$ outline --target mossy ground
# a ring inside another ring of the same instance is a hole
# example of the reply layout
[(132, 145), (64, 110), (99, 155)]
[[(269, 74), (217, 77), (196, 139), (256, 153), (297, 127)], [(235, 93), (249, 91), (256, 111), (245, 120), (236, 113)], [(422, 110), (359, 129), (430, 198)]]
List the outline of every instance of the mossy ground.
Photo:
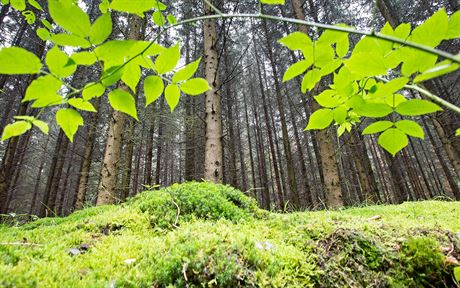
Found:
[(92, 208), (77, 212), (66, 218), (47, 218), (16, 227), (0, 226), (0, 287), (455, 287), (452, 273), (460, 252), (460, 203), (431, 201), (389, 206), (375, 206), (336, 211), (309, 212), (286, 214), (269, 213), (258, 209), (254, 201), (233, 188), (205, 183), (188, 183), (157, 191), (146, 192), (122, 205)]

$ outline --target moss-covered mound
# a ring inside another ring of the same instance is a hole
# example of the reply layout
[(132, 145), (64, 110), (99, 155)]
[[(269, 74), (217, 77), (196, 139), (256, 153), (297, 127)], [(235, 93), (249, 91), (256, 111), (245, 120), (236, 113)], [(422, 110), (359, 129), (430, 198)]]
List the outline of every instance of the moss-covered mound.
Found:
[(455, 287), (453, 274), (460, 256), (460, 202), (428, 202), (410, 203), (394, 206), (377, 206), (336, 211), (309, 212), (280, 215), (259, 210), (253, 200), (231, 187), (204, 183), (187, 183), (156, 191), (145, 192), (123, 205), (92, 208), (77, 212), (66, 218), (47, 218), (16, 227), (0, 226), (0, 287)]

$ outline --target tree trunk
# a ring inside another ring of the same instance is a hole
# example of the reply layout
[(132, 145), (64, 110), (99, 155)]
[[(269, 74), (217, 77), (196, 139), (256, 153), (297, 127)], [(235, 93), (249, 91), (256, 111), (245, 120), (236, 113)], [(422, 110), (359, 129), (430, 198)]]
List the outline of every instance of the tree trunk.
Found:
[(40, 189), (41, 179), (48, 154), (48, 145), (50, 138), (51, 137), (46, 137), (46, 141), (44, 147), (44, 148), (41, 159), (36, 182), (34, 188), (34, 192), (29, 213), (29, 214), (33, 214), (35, 213), (36, 201), (38, 197)]
[(92, 157), (94, 149), (94, 144), (95, 140), (98, 121), (100, 113), (99, 110), (101, 98), (99, 97), (94, 104), (94, 106), (98, 112), (93, 114), (89, 126), (88, 131), (83, 157), (83, 161), (81, 165), (77, 189), (75, 206), (74, 209), (79, 210), (83, 208), (85, 201), (87, 192), (87, 188), (92, 160)]
[[(122, 134), (123, 134), (126, 117), (123, 113), (114, 110), (109, 126), (108, 137), (105, 149), (101, 174), (101, 179), (99, 187), (99, 192), (97, 200), (97, 205), (113, 204), (116, 200), (116, 190), (118, 171), (121, 155)], [(142, 33), (142, 27), (143, 21), (138, 15), (131, 15), (129, 21), (130, 21), (129, 25), (130, 27), (128, 35), (128, 39), (138, 40), (141, 39)], [(124, 91), (129, 92), (129, 88), (124, 83), (120, 82), (118, 87)]]
[(283, 145), (286, 158), (287, 175), (289, 186), (290, 193), (290, 197), (292, 201), (295, 208), (300, 208), (300, 201), (293, 159), (292, 154), (292, 150), (289, 137), (287, 126), (286, 116), (284, 104), (281, 93), (281, 85), (279, 81), (278, 68), (273, 54), (271, 40), (269, 36), (270, 35), (268, 31), (267, 22), (264, 20), (262, 23), (265, 34), (267, 48), (269, 59), (271, 65), (275, 87), (276, 97), (281, 124), (282, 129)]
[[(212, 19), (204, 20), (204, 26), (203, 30), (204, 36), (204, 50), (205, 72), (206, 79), (213, 89), (206, 92), (205, 103), (206, 140), (205, 149), (205, 179), (211, 182), (218, 183), (222, 182), (223, 173), (222, 169), (223, 161), (222, 134), (222, 126), (221, 99), (219, 90), (220, 86), (220, 82), (218, 74), (218, 53), (216, 45), (218, 40), (216, 29), (216, 21)], [(205, 15), (209, 15), (213, 14), (212, 9), (205, 1), (203, 1), (205, 8)]]
[(280, 174), (273, 136), (272, 133), (273, 129), (271, 125), (271, 120), (270, 115), (268, 111), (267, 101), (263, 84), (262, 73), (262, 68), (260, 63), (259, 56), (257, 52), (256, 44), (254, 41), (254, 49), (255, 55), (259, 78), (259, 85), (263, 108), (267, 130), (268, 137), (270, 149), (275, 175), (276, 190), (275, 194), (277, 195), (278, 201), (278, 208), (283, 208), (284, 206), (283, 191), (281, 183)]
[[(319, 150), (324, 181), (324, 188), (328, 207), (333, 208), (342, 207), (344, 204), (342, 197), (339, 172), (336, 160), (334, 145), (331, 137), (327, 135), (327, 130), (323, 130), (316, 133), (319, 146)], [(293, 0), (291, 1), (296, 18), (300, 20), (305, 20), (305, 15), (300, 0)], [(308, 34), (308, 30), (306, 26), (299, 25), (299, 30), (304, 33)], [(315, 110), (320, 108), (318, 104), (314, 101), (313, 108)], [(319, 19), (315, 19), (316, 22)]]

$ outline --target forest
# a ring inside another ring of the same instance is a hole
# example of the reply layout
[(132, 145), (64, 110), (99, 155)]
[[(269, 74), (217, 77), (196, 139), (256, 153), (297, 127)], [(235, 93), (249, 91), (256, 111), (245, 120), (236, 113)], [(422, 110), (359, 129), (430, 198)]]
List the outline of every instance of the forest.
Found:
[(0, 0), (0, 287), (457, 287), (460, 282), (460, 27), (460, 2), (456, 0), (179, 0)]

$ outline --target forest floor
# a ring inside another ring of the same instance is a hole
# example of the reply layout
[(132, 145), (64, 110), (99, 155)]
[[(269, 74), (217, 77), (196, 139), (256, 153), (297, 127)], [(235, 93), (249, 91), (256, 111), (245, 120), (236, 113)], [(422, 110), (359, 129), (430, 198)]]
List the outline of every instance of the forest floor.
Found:
[(65, 218), (48, 218), (13, 226), (0, 225), (0, 287), (399, 287), (455, 287), (454, 274), (460, 274), (458, 263), (460, 259), (460, 202), (429, 201), (388, 206), (373, 206), (335, 211), (303, 212), (287, 214), (270, 213), (259, 209), (254, 201), (237, 190), (226, 186), (203, 183), (187, 183), (156, 191), (142, 193), (125, 204), (90, 208), (75, 213)]

